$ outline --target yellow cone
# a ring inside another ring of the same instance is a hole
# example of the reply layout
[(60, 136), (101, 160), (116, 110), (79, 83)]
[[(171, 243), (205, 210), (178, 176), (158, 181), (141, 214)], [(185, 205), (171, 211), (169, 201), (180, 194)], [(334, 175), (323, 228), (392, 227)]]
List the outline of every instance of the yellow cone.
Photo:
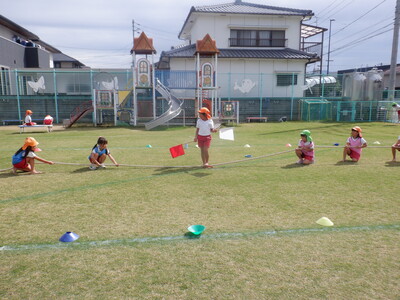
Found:
[(324, 226), (333, 226), (334, 224), (333, 222), (326, 217), (321, 217), (320, 219), (315, 222), (318, 224)]

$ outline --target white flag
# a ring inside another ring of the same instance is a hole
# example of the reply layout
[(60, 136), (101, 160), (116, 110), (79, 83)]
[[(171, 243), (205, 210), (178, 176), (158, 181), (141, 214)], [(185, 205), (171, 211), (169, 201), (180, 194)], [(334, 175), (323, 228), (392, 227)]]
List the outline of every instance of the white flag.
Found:
[(223, 128), (219, 130), (219, 138), (221, 139), (234, 141), (234, 133), (233, 129), (235, 128)]

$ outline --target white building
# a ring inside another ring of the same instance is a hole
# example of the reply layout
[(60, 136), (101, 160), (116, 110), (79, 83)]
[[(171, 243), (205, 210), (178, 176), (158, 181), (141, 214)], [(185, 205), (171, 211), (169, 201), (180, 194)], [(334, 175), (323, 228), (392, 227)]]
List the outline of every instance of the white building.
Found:
[[(207, 6), (192, 7), (185, 21), (178, 37), (186, 42), (185, 46), (162, 52), (160, 56), (159, 69), (165, 69), (173, 71), (198, 71), (198, 76), (207, 72), (204, 68), (207, 64), (211, 64), (214, 83), (218, 91), (218, 97), (238, 98), (243, 97), (302, 97), (304, 92), (301, 87), (305, 81), (305, 72), (307, 64), (322, 60), (319, 53), (307, 51), (305, 39), (309, 37), (325, 31), (325, 29), (303, 24), (303, 21), (308, 20), (314, 15), (312, 11), (278, 7), (248, 3), (237, 0), (231, 3)], [(207, 34), (214, 40), (219, 51), (216, 59), (209, 55), (202, 55), (200, 64), (197, 57), (196, 42), (204, 39)], [(174, 88), (174, 84), (170, 81), (170, 87)], [(322, 43), (314, 43), (313, 47), (317, 45)]]

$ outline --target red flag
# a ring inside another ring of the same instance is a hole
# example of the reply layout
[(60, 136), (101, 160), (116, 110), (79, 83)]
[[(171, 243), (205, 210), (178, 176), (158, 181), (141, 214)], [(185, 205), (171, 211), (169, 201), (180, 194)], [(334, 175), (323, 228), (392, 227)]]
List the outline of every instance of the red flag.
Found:
[(172, 147), (169, 149), (172, 157), (173, 158), (180, 156), (185, 154), (184, 149), (182, 144)]

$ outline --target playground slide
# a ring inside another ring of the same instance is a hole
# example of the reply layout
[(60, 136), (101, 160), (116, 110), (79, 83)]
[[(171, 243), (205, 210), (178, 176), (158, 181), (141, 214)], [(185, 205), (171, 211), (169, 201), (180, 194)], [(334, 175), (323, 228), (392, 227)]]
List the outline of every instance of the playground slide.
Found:
[(157, 79), (157, 81), (156, 90), (168, 101), (169, 109), (161, 115), (155, 119), (145, 124), (146, 131), (147, 130), (149, 130), (165, 123), (179, 115), (182, 109), (183, 101), (172, 95), (169, 89), (166, 87)]
[(70, 117), (69, 123), (65, 125), (67, 127), (65, 128), (70, 128), (73, 124), (83, 117), (88, 113), (93, 111), (92, 101), (86, 101), (88, 102), (84, 102), (75, 108), (71, 114)]

